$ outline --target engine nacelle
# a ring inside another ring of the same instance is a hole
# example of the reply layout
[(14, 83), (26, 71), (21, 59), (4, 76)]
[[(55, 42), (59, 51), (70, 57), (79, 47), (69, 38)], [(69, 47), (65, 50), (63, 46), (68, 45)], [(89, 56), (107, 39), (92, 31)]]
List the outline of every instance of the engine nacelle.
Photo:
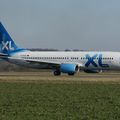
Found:
[(78, 70), (78, 65), (74, 64), (69, 64), (71, 63), (67, 64), (69, 63), (64, 63), (60, 65), (60, 71), (64, 73), (69, 73), (67, 74), (76, 73)]

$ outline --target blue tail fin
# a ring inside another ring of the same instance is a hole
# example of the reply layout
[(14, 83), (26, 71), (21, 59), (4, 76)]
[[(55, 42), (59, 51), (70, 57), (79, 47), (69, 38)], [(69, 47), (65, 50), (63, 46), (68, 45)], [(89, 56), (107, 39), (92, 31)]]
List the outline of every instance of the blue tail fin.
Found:
[(0, 53), (9, 54), (12, 52), (20, 50), (20, 48), (18, 48), (18, 47), (12, 39), (4, 27), (0, 21)]

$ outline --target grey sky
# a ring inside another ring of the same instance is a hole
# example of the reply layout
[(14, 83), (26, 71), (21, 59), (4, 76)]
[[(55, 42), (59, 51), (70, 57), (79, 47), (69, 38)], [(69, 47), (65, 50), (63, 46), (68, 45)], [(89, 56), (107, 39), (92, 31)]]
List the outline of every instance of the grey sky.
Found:
[(48, 48), (67, 49), (67, 48), (71, 49), (92, 50), (109, 50), (120, 51), (120, 0), (0, 0), (0, 19), (9, 32), (12, 36), (12, 37), (17, 43), (19, 45), (26, 48)]

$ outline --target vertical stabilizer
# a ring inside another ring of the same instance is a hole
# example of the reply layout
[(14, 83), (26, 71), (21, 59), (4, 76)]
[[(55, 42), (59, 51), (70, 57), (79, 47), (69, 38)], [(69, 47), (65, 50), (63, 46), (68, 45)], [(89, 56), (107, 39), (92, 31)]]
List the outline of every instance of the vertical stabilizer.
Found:
[(12, 39), (9, 34), (4, 27), (0, 21), (0, 53), (9, 54), (12, 52), (19, 50), (21, 49), (15, 44), (15, 43)]

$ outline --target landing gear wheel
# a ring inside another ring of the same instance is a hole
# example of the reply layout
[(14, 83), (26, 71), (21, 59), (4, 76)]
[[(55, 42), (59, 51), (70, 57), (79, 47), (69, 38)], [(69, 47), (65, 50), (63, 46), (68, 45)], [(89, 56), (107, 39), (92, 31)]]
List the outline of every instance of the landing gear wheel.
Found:
[(68, 73), (68, 75), (72, 76), (76, 73)]
[(54, 75), (57, 76), (61, 75), (61, 72), (59, 71), (54, 71)]

